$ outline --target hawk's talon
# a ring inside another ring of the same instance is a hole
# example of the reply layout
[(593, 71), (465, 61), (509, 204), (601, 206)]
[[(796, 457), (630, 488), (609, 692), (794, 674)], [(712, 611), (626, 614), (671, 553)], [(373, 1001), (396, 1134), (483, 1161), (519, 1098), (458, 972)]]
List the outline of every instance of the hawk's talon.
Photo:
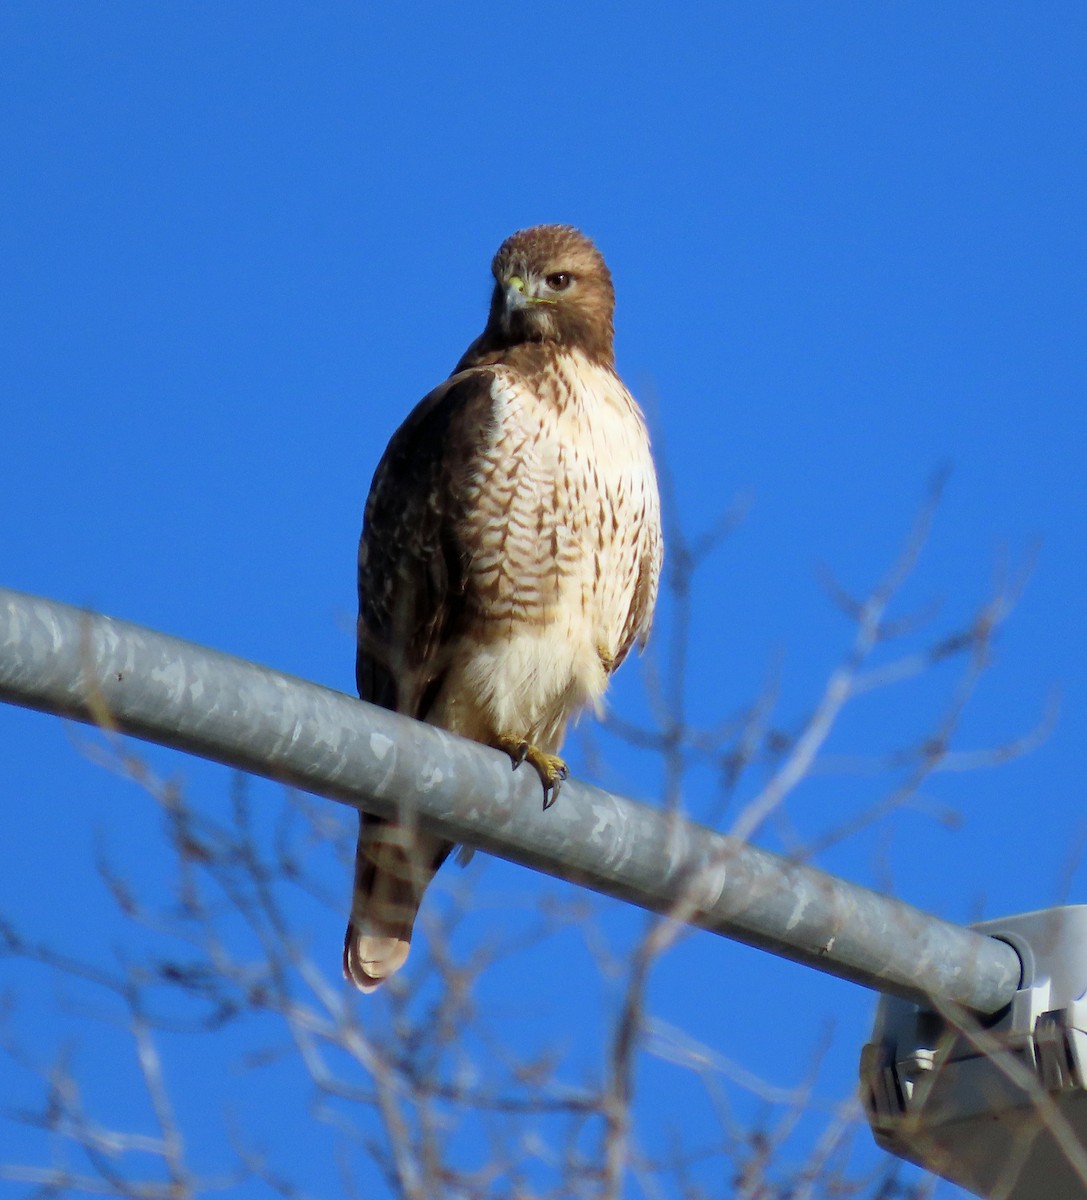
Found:
[(511, 756), (514, 771), (524, 762), (529, 762), (535, 769), (540, 778), (544, 791), (544, 809), (551, 807), (557, 798), (562, 780), (568, 779), (569, 773), (566, 763), (559, 757), (541, 750), (524, 739), (515, 735), (501, 734), (496, 740), (496, 747)]

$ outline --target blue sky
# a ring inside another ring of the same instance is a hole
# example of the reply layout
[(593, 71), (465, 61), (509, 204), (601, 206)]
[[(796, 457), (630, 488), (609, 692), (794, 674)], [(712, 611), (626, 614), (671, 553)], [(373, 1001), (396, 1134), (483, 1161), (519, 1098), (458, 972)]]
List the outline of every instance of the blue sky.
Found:
[[(1087, 274), (1084, 231), (1087, 11), (1073, 3), (611, 5), (470, 5), (14, 3), (0, 7), (0, 414), (0, 583), (108, 612), (344, 689), (353, 686), (354, 547), (370, 477), (388, 437), (414, 403), (446, 375), (485, 318), (491, 253), (511, 230), (545, 220), (575, 223), (598, 241), (616, 277), (618, 367), (644, 405), (675, 479), (676, 519), (695, 534), (744, 496), (748, 515), (696, 579), (690, 715), (707, 726), (742, 708), (776, 670), (784, 725), (801, 720), (850, 636), (816, 579), (819, 562), (860, 593), (893, 561), (936, 468), (952, 468), (927, 551), (898, 611), (942, 602), (937, 628), (952, 628), (985, 599), (1003, 559), (1035, 566), (959, 736), (963, 750), (1001, 742), (1033, 727), (1059, 688), (1060, 719), (1040, 749), (999, 769), (933, 777), (921, 807), (899, 812), (820, 858), (821, 865), (957, 920), (1026, 910), (1087, 893), (1081, 747), (1087, 704), (1087, 659), (1082, 632)], [(79, 733), (37, 714), (1, 710), (0, 906), (41, 933), (112, 942), (94, 866), (95, 838), (105, 836), (153, 875), (155, 820), (136, 789), (88, 762)], [(872, 1012), (866, 993), (702, 935), (687, 942), (657, 974), (654, 1011), (776, 1083), (795, 1083), (826, 1019), (838, 1022), (820, 1085), (828, 1097), (846, 1096)], [(948, 680), (939, 676), (850, 716), (832, 747), (842, 755), (885, 751), (917, 736)], [(882, 794), (878, 778), (829, 776), (796, 793), (787, 810), (796, 830), (815, 836)], [(150, 760), (213, 804), (228, 794), (226, 772), (156, 751)], [(535, 895), (525, 873), (490, 863), (475, 885), (483, 896)], [(651, 799), (654, 771), (608, 757), (605, 783)], [(628, 666), (613, 695), (616, 712), (645, 712), (643, 678)], [(693, 773), (686, 801), (696, 814), (712, 807), (708, 775)], [(336, 965), (339, 922), (314, 931)], [(10, 1127), (0, 1135), (8, 1159), (30, 1153)], [(60, 1035), (44, 1012), (28, 1028), (44, 1041)], [(31, 987), (5, 962), (4, 986)]]

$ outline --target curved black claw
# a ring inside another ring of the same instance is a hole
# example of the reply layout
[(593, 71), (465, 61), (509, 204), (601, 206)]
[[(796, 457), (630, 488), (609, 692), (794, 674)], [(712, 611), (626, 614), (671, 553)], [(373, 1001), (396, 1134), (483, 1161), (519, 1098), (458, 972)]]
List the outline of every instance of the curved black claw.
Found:
[(498, 737), (494, 746), (508, 755), (512, 762), (512, 769), (516, 770), (529, 757), (530, 745), (527, 740), (510, 734), (503, 734)]
[(559, 795), (562, 782), (568, 778), (569, 773), (565, 762), (555, 756), (540, 754), (541, 761), (534, 762), (543, 784), (544, 792), (543, 810), (547, 811), (556, 801)]
[(553, 805), (557, 799), (562, 781), (568, 778), (568, 769), (564, 761), (556, 755), (548, 753), (531, 744), (527, 739), (511, 734), (500, 734), (494, 744), (511, 758), (514, 770), (527, 761), (531, 763), (537, 772), (543, 786), (545, 811)]

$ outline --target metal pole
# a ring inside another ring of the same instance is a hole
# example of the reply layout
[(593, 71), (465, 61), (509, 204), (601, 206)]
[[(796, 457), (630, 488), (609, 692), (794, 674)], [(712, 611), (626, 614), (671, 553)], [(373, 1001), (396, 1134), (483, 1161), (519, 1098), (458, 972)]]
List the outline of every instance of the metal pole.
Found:
[(508, 756), (306, 681), (129, 623), (0, 588), (0, 700), (114, 729), (250, 771), (385, 817), (410, 811), (421, 824), (454, 840), (691, 923), (885, 993), (922, 1002), (933, 996), (987, 1014), (1008, 1003), (1019, 982), (1020, 960), (1008, 944), (937, 919), (898, 901), (575, 780), (565, 784), (558, 803), (544, 813), (536, 774), (511, 770)]

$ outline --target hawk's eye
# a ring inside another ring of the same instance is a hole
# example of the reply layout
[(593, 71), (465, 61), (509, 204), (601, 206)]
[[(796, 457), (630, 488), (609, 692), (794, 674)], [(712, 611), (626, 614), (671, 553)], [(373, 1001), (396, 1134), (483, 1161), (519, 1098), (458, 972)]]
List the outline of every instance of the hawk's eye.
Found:
[(546, 284), (552, 291), (564, 291), (569, 287), (572, 281), (572, 276), (566, 272), (557, 272), (548, 275), (545, 279)]

